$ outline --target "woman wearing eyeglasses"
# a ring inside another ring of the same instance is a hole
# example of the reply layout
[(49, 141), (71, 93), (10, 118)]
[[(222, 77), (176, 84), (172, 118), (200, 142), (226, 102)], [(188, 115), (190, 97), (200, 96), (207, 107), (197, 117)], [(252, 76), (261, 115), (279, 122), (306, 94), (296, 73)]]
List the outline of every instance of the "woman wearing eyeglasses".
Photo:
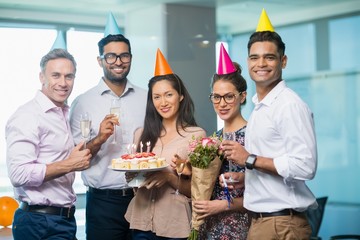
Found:
[[(210, 201), (195, 201), (192, 210), (202, 215), (205, 221), (201, 226), (199, 232), (199, 239), (237, 239), (239, 240), (246, 239), (250, 223), (247, 212), (243, 207), (244, 175), (244, 168), (234, 164), (232, 170), (229, 169), (229, 161), (224, 160), (220, 170), (219, 176), (225, 173), (227, 179), (231, 173), (234, 180), (238, 180), (237, 186), (241, 185), (242, 187), (231, 190), (230, 193), (232, 199), (229, 206), (224, 189), (219, 185), (219, 178), (216, 182)], [(223, 133), (234, 132), (236, 141), (243, 145), (244, 143), (245, 131), (247, 122), (241, 114), (241, 105), (246, 104), (246, 96), (247, 84), (241, 73), (241, 67), (236, 63), (231, 61), (226, 52), (225, 48), (221, 48), (220, 56), (226, 57), (228, 66), (222, 66), (219, 62), (219, 69), (213, 76), (211, 85), (212, 91), (210, 95), (210, 99), (217, 114), (224, 122), (224, 127), (215, 134), (222, 137)]]

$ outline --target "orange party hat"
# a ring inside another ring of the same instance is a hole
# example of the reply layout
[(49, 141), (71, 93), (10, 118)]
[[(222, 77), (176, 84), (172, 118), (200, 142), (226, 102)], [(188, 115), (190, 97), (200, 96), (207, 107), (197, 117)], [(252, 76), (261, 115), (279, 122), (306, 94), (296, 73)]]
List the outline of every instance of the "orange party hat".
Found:
[(233, 73), (237, 71), (225, 48), (223, 45), (223, 43), (221, 43), (220, 50), (218, 66), (217, 74), (221, 75), (224, 74), (228, 74)]
[(264, 8), (262, 10), (261, 16), (260, 16), (256, 30), (256, 32), (268, 31), (275, 32), (275, 31), (266, 12)]
[(173, 74), (173, 72), (165, 58), (160, 50), (161, 49), (157, 49), (156, 62), (155, 67), (155, 71), (154, 76), (158, 76), (162, 75)]

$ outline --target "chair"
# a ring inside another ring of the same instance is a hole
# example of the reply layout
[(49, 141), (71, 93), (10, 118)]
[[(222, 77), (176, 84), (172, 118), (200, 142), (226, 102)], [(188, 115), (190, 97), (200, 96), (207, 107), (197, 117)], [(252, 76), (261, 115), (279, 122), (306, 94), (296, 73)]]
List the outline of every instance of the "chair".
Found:
[(312, 230), (311, 240), (321, 240), (321, 237), (318, 236), (318, 233), (322, 222), (323, 216), (325, 210), (325, 206), (327, 202), (328, 197), (327, 196), (325, 197), (321, 197), (316, 199), (318, 204), (318, 208), (314, 209), (309, 209), (306, 211), (306, 215), (307, 217)]

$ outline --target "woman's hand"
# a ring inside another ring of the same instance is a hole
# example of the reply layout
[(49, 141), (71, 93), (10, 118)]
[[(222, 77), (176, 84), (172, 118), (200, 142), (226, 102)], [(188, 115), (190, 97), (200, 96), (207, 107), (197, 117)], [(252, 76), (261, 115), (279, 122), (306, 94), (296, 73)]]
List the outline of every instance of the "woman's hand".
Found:
[[(226, 180), (230, 178), (230, 176), (231, 176), (233, 180), (239, 180), (231, 183), (227, 182), (227, 186), (229, 190), (240, 189), (244, 187), (245, 172), (227, 172), (223, 174), (225, 179)], [(219, 182), (222, 187), (225, 187), (223, 180), (221, 176), (219, 176)]]
[(227, 210), (228, 208), (227, 209), (228, 204), (226, 200), (210, 200), (208, 201), (193, 201), (193, 211), (200, 215), (199, 220), (207, 217)]
[(173, 174), (166, 171), (159, 171), (155, 172), (151, 172), (144, 175), (146, 179), (140, 187), (145, 187), (148, 189), (155, 188), (159, 188), (163, 186), (164, 184), (168, 182), (168, 180), (169, 174)]
[(127, 182), (128, 183), (135, 178), (138, 174), (137, 172), (125, 172), (126, 183)]
[[(190, 176), (192, 174), (192, 170), (190, 162), (187, 160), (186, 159), (184, 170), (183, 168), (182, 175), (186, 176)], [(171, 161), (170, 166), (172, 170), (176, 173), (176, 162), (180, 159), (179, 155), (175, 154)]]

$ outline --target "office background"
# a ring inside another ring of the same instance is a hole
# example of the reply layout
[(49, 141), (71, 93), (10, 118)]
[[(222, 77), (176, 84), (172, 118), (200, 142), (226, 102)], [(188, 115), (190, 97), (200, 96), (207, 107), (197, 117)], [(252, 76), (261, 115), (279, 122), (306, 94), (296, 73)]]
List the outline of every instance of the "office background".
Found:
[[(318, 170), (315, 178), (307, 183), (317, 197), (325, 196), (329, 197), (319, 235), (326, 239), (335, 234), (360, 234), (360, 130), (360, 62), (358, 58), (360, 54), (360, 1), (322, 0), (274, 1), (185, 1), (114, 1), (79, 0), (72, 3), (65, 1), (23, 1), (19, 0), (11, 1), (0, 0), (0, 73), (3, 89), (0, 99), (2, 112), (0, 133), (4, 136), (4, 126), (11, 113), (21, 104), (33, 97), (40, 84), (38, 77), (40, 59), (51, 47), (58, 33), (63, 34), (67, 42), (68, 49), (75, 57), (78, 63), (78, 71), (74, 90), (70, 98), (69, 103), (79, 94), (97, 83), (103, 73), (97, 65), (96, 58), (98, 54), (97, 43), (102, 36), (107, 16), (110, 11), (114, 14), (119, 25), (131, 42), (134, 56), (130, 80), (147, 89), (147, 81), (152, 77), (154, 65), (156, 49), (161, 48), (173, 69), (184, 81), (195, 101), (197, 120), (210, 134), (221, 126), (208, 100), (210, 79), (216, 68), (216, 46), (219, 41), (226, 43), (231, 58), (241, 64), (249, 86), (247, 104), (243, 110), (245, 117), (249, 116), (252, 106), (250, 99), (254, 92), (254, 85), (247, 73), (246, 58), (248, 37), (255, 30), (262, 8), (265, 8), (276, 30), (283, 38), (289, 60), (283, 76), (289, 86), (293, 89), (307, 102), (314, 113), (318, 146)], [(0, 196), (12, 195), (10, 183), (7, 177), (5, 160), (6, 154), (5, 140), (2, 136), (0, 147)], [(75, 187), (80, 196), (85, 190), (78, 176)]]

